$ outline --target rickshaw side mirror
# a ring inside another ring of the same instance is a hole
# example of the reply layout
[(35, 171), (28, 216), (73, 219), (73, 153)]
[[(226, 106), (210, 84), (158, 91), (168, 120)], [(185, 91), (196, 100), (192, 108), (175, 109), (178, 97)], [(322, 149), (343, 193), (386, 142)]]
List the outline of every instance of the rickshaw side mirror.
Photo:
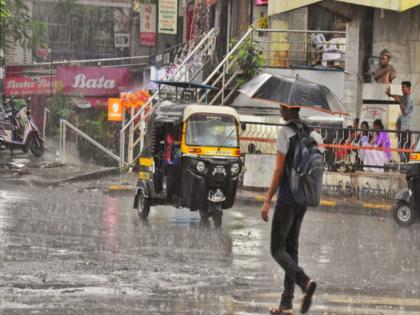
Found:
[(241, 130), (244, 131), (246, 130), (246, 123), (242, 122), (244, 123), (241, 123)]

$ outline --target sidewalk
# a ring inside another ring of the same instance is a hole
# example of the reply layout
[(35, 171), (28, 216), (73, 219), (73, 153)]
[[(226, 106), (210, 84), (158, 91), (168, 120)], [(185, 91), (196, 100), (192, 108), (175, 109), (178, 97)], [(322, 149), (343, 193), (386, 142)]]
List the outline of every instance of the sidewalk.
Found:
[[(363, 200), (355, 198), (344, 198), (340, 199), (326, 196), (321, 199), (320, 206), (317, 208), (323, 211), (335, 212), (339, 211), (344, 213), (363, 214), (371, 214), (376, 215), (391, 216), (392, 202), (391, 200), (378, 201), (370, 200)], [(264, 191), (259, 191), (240, 189), (237, 191), (236, 201), (253, 204), (261, 206), (265, 196)], [(276, 197), (274, 197), (272, 203), (274, 205), (276, 201)]]

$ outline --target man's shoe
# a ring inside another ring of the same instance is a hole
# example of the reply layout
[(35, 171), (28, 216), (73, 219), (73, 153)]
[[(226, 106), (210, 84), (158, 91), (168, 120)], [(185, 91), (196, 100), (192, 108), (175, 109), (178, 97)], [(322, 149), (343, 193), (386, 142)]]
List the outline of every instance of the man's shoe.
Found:
[(301, 309), (301, 313), (304, 314), (308, 311), (311, 305), (312, 301), (312, 297), (316, 289), (317, 285), (315, 281), (310, 279), (304, 291), (303, 301), (302, 302)]

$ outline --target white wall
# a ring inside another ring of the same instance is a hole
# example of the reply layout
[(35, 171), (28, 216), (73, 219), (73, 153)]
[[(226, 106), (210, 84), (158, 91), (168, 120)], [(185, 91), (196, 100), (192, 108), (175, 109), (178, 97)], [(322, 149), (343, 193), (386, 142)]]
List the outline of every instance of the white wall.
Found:
[(373, 55), (378, 56), (381, 50), (385, 48), (389, 50), (392, 56), (390, 63), (396, 68), (397, 76), (393, 83), (400, 83), (401, 81), (410, 80), (412, 84), (412, 92), (416, 99), (416, 107), (414, 113), (413, 125), (415, 130), (420, 130), (420, 91), (419, 93), (420, 83), (420, 6), (401, 13), (385, 10), (381, 14), (381, 10), (375, 10), (374, 17), (373, 42)]

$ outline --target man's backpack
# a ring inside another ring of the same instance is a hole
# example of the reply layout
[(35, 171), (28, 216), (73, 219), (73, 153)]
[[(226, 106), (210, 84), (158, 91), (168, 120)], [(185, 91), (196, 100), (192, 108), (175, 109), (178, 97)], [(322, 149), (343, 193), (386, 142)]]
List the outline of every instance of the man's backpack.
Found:
[(320, 204), (322, 189), (322, 185), (324, 166), (324, 157), (318, 146), (317, 142), (310, 134), (309, 128), (301, 122), (297, 121), (289, 123), (288, 126), (295, 131), (298, 137), (296, 142), (292, 164), (288, 169), (289, 171), (290, 187), (294, 200), (300, 205), (305, 207), (310, 206), (317, 206)]

